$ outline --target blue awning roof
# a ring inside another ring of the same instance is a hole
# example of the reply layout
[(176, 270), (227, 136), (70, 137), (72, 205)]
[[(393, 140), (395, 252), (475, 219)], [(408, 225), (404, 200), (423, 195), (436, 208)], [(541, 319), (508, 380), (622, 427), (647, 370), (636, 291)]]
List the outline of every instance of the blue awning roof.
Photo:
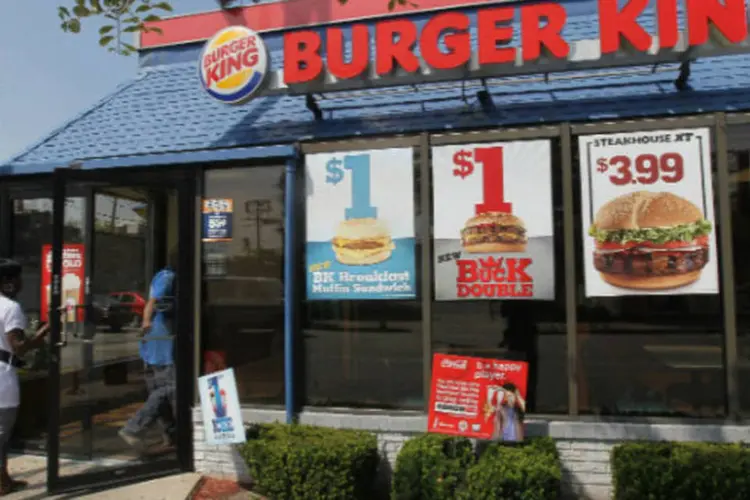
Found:
[[(476, 128), (557, 123), (563, 121), (586, 121), (750, 109), (750, 56), (729, 56), (695, 61), (692, 68), (691, 90), (679, 92), (674, 86), (677, 65), (568, 73), (549, 76), (535, 75), (487, 81), (497, 110), (488, 114), (481, 109), (474, 94), (481, 88), (477, 82), (457, 82), (325, 95), (317, 98), (325, 119), (317, 122), (306, 107), (304, 96), (278, 96), (257, 98), (242, 106), (229, 106), (213, 100), (202, 89), (197, 78), (198, 44), (157, 50), (141, 55), (142, 67), (136, 78), (90, 109), (9, 162), (2, 171), (15, 174), (30, 173), (79, 161), (93, 169), (115, 166), (160, 165), (180, 162), (236, 160), (243, 150), (259, 146), (288, 145), (296, 141)], [(566, 35), (572, 40), (597, 37), (598, 24), (595, 14), (578, 13), (569, 20)], [(281, 65), (281, 39), (279, 33), (266, 38), (273, 66)], [(653, 25), (652, 17), (644, 25)]]

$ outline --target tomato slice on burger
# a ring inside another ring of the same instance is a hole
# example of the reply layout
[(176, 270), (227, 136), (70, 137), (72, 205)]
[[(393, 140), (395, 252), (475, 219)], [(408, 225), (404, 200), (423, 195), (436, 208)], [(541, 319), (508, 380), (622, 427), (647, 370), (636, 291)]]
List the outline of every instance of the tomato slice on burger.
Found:
[(608, 242), (598, 242), (597, 240), (596, 245), (597, 249), (602, 250), (626, 250), (634, 247), (638, 245), (637, 243), (633, 242), (626, 243)]

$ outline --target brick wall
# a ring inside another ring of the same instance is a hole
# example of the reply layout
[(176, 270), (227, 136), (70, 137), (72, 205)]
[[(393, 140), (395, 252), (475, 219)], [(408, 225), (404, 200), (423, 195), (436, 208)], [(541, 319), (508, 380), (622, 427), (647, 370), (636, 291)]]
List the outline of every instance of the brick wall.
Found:
[[(612, 492), (610, 461), (610, 453), (613, 446), (624, 440), (732, 442), (750, 442), (750, 427), (714, 424), (669, 424), (531, 420), (527, 424), (527, 433), (532, 436), (550, 436), (556, 440), (563, 471), (563, 485), (566, 498), (589, 500), (609, 500)], [(418, 413), (393, 414), (380, 412), (311, 411), (300, 414), (300, 422), (304, 424), (367, 430), (377, 434), (379, 448), (384, 461), (380, 472), (381, 484), (387, 484), (391, 471), (402, 445), (409, 437), (426, 429), (426, 416)], [(195, 470), (207, 475), (223, 477), (248, 482), (250, 478), (243, 461), (235, 449), (229, 446), (206, 446), (200, 409), (196, 408), (193, 413), (195, 461)], [(268, 423), (285, 420), (284, 411), (245, 408), (242, 415), (245, 422)]]
[(577, 499), (605, 500), (611, 497), (612, 488), (611, 484), (612, 480), (609, 459), (613, 443), (585, 440), (583, 441), (557, 441), (557, 446), (560, 456), (563, 472), (563, 488), (568, 498)]

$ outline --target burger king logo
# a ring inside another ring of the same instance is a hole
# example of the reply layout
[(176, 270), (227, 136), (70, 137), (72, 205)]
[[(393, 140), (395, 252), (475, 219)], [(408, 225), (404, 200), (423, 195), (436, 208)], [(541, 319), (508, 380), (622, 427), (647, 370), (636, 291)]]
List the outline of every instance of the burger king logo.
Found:
[(202, 52), (199, 70), (199, 74), (204, 89), (213, 97), (225, 103), (238, 104), (247, 101), (262, 85), (266, 74), (268, 60), (264, 42), (258, 34), (249, 28), (241, 26), (233, 26), (224, 29), (215, 34), (206, 44)]

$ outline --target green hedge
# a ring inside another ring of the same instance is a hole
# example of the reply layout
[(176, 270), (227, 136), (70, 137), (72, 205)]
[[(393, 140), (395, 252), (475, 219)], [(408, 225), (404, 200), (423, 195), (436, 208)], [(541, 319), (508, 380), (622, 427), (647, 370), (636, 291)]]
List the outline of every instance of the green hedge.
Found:
[(273, 424), (252, 427), (248, 432), (248, 441), (240, 447), (241, 453), (248, 466), (257, 491), (274, 500), (356, 500), (370, 498), (376, 477), (378, 462), (378, 450), (376, 437), (372, 433), (296, 425)]
[(466, 479), (466, 487), (460, 498), (464, 500), (503, 500), (508, 499), (531, 500), (556, 500), (560, 497), (561, 479), (562, 472), (558, 454), (554, 441), (548, 438), (529, 439), (522, 445), (506, 445), (499, 443), (492, 444), (485, 451), (474, 466), (469, 469)]
[(488, 444), (478, 459), (475, 454), (469, 441), (462, 438), (455, 438), (432, 434), (424, 434), (407, 441), (398, 456), (392, 482), (392, 500), (460, 499), (465, 500), (499, 500), (510, 499), (533, 500), (556, 500), (560, 493), (561, 468), (554, 440), (547, 438), (530, 439), (519, 445), (496, 443)]
[(475, 462), (474, 452), (470, 441), (463, 438), (456, 438), (435, 434), (424, 434), (407, 441), (399, 452), (392, 480), (392, 499), (397, 500), (451, 500), (456, 498), (457, 490), (463, 486), (467, 468)]
[(614, 446), (611, 456), (611, 461), (615, 496), (616, 500), (674, 500), (750, 500), (750, 448), (737, 444), (679, 443), (649, 443), (633, 442)]

